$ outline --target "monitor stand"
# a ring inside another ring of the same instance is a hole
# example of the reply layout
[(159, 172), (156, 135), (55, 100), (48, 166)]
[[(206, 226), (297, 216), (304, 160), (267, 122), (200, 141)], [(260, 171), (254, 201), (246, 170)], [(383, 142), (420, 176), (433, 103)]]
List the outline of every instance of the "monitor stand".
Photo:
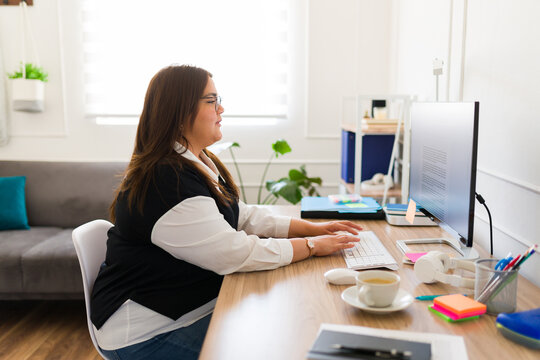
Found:
[[(462, 256), (458, 259), (469, 260), (476, 260), (479, 256), (477, 250), (471, 247), (467, 247), (461, 244), (458, 240), (449, 238), (425, 238), (421, 239), (397, 240), (396, 243), (397, 247), (401, 250), (403, 254), (410, 252), (414, 252), (409, 249), (407, 245), (422, 244), (443, 244), (449, 246)], [(407, 260), (403, 263), (408, 263), (412, 264), (413, 263)]]
[(438, 224), (426, 216), (415, 216), (412, 224), (406, 220), (405, 214), (389, 214), (385, 212), (385, 218), (387, 222), (391, 225), (398, 226), (438, 226)]

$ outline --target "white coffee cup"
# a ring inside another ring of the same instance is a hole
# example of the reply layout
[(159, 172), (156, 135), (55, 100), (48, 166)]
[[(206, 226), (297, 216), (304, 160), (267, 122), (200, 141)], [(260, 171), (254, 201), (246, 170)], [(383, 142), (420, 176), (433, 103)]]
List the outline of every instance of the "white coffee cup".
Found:
[(399, 289), (400, 283), (400, 277), (394, 273), (388, 271), (374, 270), (360, 272), (356, 277), (356, 281), (358, 292), (358, 298), (365, 304), (372, 307), (386, 307), (391, 305), (395, 298)]

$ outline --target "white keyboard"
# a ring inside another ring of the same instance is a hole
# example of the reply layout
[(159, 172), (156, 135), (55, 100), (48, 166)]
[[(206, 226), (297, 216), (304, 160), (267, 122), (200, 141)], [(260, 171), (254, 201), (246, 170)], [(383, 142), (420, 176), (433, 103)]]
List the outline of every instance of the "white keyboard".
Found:
[(356, 236), (360, 238), (359, 242), (355, 243), (355, 247), (342, 250), (342, 254), (348, 267), (355, 270), (376, 268), (385, 267), (392, 270), (398, 270), (398, 264), (383, 245), (377, 236), (371, 231), (362, 231)]

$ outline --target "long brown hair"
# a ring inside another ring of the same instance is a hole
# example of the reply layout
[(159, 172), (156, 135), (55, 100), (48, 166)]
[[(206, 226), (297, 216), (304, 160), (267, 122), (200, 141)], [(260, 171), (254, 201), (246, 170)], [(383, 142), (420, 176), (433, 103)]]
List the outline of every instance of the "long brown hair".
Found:
[(217, 157), (206, 149), (203, 150), (215, 164), (229, 188), (228, 190), (218, 183), (191, 161), (186, 159), (174, 150), (174, 142), (179, 142), (187, 149), (189, 144), (184, 135), (184, 131), (192, 127), (198, 111), (199, 101), (212, 74), (205, 70), (194, 66), (181, 65), (162, 68), (151, 80), (146, 93), (143, 110), (139, 122), (137, 130), (134, 150), (129, 164), (109, 210), (111, 219), (115, 223), (115, 208), (119, 195), (124, 192), (128, 191), (128, 208), (133, 210), (134, 206), (142, 215), (146, 192), (156, 173), (156, 166), (160, 164), (169, 164), (177, 166), (179, 170), (185, 166), (195, 169), (202, 176), (215, 198), (222, 203), (226, 203), (238, 198), (238, 189), (229, 172)]

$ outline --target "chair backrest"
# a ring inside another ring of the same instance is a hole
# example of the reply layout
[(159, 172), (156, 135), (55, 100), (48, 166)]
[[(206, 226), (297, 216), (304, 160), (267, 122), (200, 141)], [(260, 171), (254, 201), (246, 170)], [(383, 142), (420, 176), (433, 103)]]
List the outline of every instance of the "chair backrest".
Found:
[(105, 220), (95, 220), (80, 226), (73, 230), (72, 237), (80, 265), (82, 274), (86, 308), (87, 319), (89, 331), (92, 341), (96, 349), (103, 358), (106, 358), (99, 349), (94, 332), (94, 329), (90, 317), (91, 312), (90, 305), (90, 298), (95, 280), (98, 274), (101, 265), (105, 259), (106, 251), (107, 231), (114, 225)]

